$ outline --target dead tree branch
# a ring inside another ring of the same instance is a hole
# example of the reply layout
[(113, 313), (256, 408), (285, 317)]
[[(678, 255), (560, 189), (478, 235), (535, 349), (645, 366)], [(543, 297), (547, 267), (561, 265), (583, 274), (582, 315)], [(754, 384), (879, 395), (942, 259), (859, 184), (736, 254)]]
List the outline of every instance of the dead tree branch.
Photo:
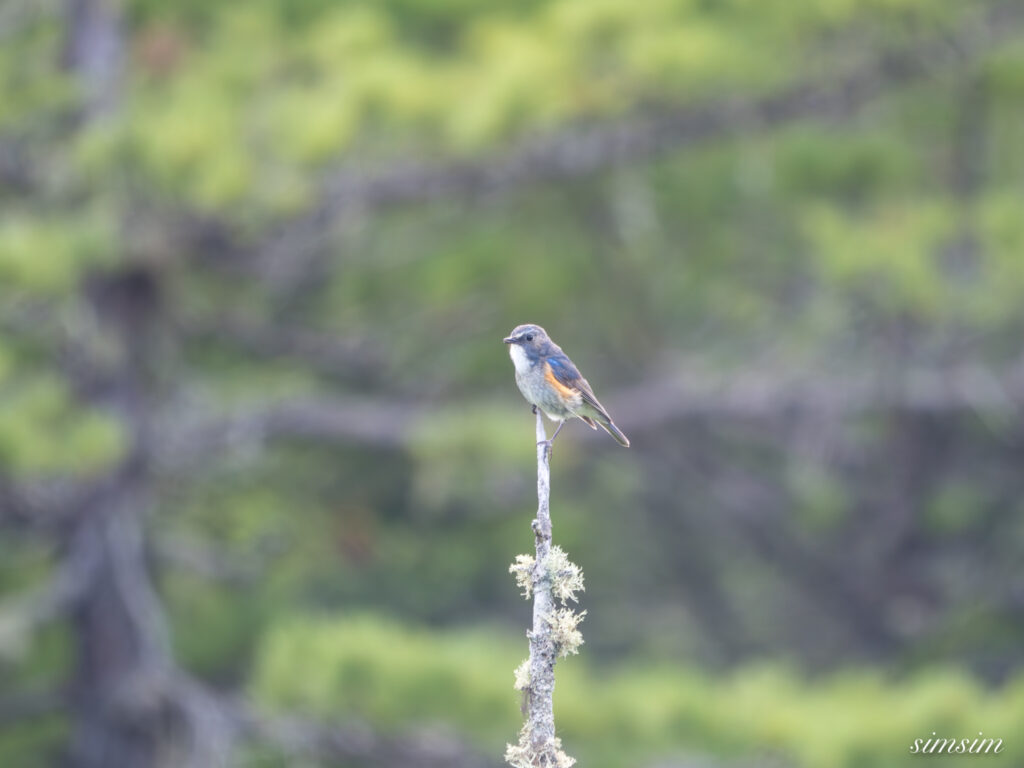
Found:
[(374, 346), (364, 339), (339, 339), (337, 334), (319, 332), (307, 329), (282, 326), (279, 322), (270, 323), (250, 321), (242, 318), (225, 315), (182, 322), (180, 329), (186, 339), (228, 346), (259, 358), (294, 360), (324, 376), (342, 380), (364, 379), (380, 372), (385, 365), (374, 350)]
[(620, 391), (607, 400), (630, 403), (624, 423), (627, 428), (640, 429), (661, 423), (667, 419), (699, 415), (716, 415), (739, 418), (760, 418), (780, 413), (809, 412), (849, 415), (891, 410), (918, 413), (991, 412), (1015, 413), (1024, 402), (1024, 365), (1019, 364), (1000, 371), (978, 364), (967, 364), (946, 368), (907, 367), (898, 369), (875, 368), (869, 372), (845, 376), (789, 375), (755, 370), (716, 375), (697, 372), (676, 372), (654, 377), (640, 385)]
[(515, 672), (515, 687), (523, 692), (526, 719), (516, 745), (508, 744), (505, 756), (506, 761), (515, 768), (568, 768), (576, 762), (561, 750), (561, 743), (555, 734), (553, 699), (555, 683), (554, 669), (558, 657), (577, 653), (583, 639), (576, 627), (586, 612), (578, 614), (567, 608), (557, 608), (555, 604), (575, 600), (575, 591), (583, 589), (582, 574), (578, 567), (570, 563), (562, 550), (552, 544), (552, 527), (550, 513), (550, 466), (551, 444), (547, 439), (540, 410), (536, 413), (538, 512), (531, 526), (535, 536), (535, 557), (521, 554), (510, 568), (526, 597), (533, 597), (532, 629), (527, 633), (530, 653), (528, 659)]
[[(978, 364), (966, 364), (946, 368), (912, 367), (895, 370), (882, 369), (844, 376), (813, 374), (787, 374), (756, 370), (713, 373), (694, 368), (652, 376), (643, 383), (613, 392), (606, 400), (621, 414), (623, 429), (638, 431), (656, 429), (669, 420), (713, 415), (722, 418), (752, 420), (777, 418), (779, 414), (818, 413), (839, 418), (888, 411), (955, 415), (977, 413), (987, 420), (1016, 417), (1024, 406), (1024, 363), (999, 370)], [(400, 450), (409, 444), (421, 419), (436, 406), (376, 398), (321, 395), (257, 403), (226, 416), (211, 405), (188, 412), (183, 404), (161, 427), (160, 463), (172, 473), (208, 460), (212, 456), (254, 451), (277, 440), (304, 440), (353, 443)]]
[(538, 512), (532, 526), (534, 532), (536, 557), (533, 590), (533, 609), (532, 630), (529, 634), (530, 662), (530, 682), (525, 691), (527, 700), (527, 726), (530, 730), (530, 746), (539, 754), (556, 746), (553, 708), (554, 670), (557, 654), (553, 638), (550, 617), (554, 610), (551, 579), (547, 571), (552, 535), (552, 525), (550, 515), (550, 466), (551, 444), (547, 442), (542, 416), (539, 410), (536, 415)]
[(23, 595), (7, 605), (0, 605), (0, 655), (18, 655), (25, 650), (38, 628), (67, 614), (89, 589), (99, 562), (99, 551), (87, 542), (80, 542), (64, 560), (47, 583), (36, 590)]
[(216, 582), (240, 585), (251, 583), (266, 571), (268, 563), (264, 559), (257, 556), (244, 556), (215, 547), (204, 542), (179, 536), (165, 535), (153, 538), (154, 553), (162, 563)]
[(66, 67), (75, 73), (84, 91), (84, 110), (86, 119), (94, 119), (110, 113), (116, 106), (120, 96), (120, 85), (124, 55), (124, 41), (121, 26), (122, 22), (116, 4), (100, 0), (65, 0), (65, 9), (67, 36), (65, 42), (64, 58)]

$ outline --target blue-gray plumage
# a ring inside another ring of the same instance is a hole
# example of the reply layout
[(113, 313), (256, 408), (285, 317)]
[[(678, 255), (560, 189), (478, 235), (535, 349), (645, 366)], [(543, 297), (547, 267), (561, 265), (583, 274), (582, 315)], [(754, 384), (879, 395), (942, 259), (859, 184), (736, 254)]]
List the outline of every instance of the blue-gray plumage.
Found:
[(558, 345), (551, 341), (544, 329), (534, 324), (525, 324), (516, 327), (504, 341), (508, 346), (515, 368), (516, 383), (527, 401), (544, 412), (550, 419), (560, 422), (551, 440), (557, 435), (566, 420), (577, 416), (595, 430), (599, 425), (624, 447), (629, 447), (629, 441), (613, 422), (610, 416), (597, 399), (588, 383)]

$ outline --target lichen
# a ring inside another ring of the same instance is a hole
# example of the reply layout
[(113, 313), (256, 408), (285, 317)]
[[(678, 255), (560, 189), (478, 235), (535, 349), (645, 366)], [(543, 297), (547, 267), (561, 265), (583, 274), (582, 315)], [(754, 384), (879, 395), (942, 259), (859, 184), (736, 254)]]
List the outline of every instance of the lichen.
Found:
[(527, 689), (531, 683), (530, 670), (530, 659), (528, 657), (514, 670), (514, 688), (521, 691)]
[(576, 614), (572, 609), (564, 608), (552, 611), (546, 618), (551, 630), (551, 639), (560, 656), (565, 657), (572, 654), (577, 654), (579, 647), (584, 642), (582, 634), (578, 628), (578, 624), (585, 618), (586, 610)]
[(515, 562), (509, 566), (509, 572), (515, 575), (516, 584), (522, 589), (522, 595), (525, 599), (529, 599), (532, 595), (533, 591), (533, 574), (535, 563), (535, 558), (527, 554), (521, 554), (516, 556)]
[(567, 755), (561, 748), (561, 740), (556, 737), (549, 738), (541, 747), (536, 748), (531, 743), (529, 727), (527, 723), (520, 731), (518, 745), (507, 744), (505, 759), (513, 768), (570, 768), (576, 763), (575, 759)]
[(557, 545), (552, 545), (545, 564), (551, 577), (553, 596), (561, 602), (577, 601), (576, 592), (585, 590), (582, 570), (569, 560), (565, 552)]

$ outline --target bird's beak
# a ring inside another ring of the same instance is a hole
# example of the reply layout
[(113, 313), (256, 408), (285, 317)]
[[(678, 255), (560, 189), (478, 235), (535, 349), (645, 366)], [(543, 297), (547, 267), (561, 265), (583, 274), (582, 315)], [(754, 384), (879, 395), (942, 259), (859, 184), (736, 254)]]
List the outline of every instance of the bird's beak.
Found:
[(511, 344), (515, 343), (515, 338), (510, 336), (503, 339), (504, 344)]

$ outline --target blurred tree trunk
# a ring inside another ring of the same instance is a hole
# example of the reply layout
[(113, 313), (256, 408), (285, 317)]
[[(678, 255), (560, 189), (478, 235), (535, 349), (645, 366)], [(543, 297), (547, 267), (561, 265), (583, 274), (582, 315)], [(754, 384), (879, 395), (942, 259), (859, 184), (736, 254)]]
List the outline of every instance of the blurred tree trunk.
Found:
[(71, 764), (85, 768), (153, 766), (157, 744), (159, 672), (166, 657), (155, 620), (158, 615), (141, 562), (141, 536), (137, 517), (143, 492), (134, 478), (127, 478), (86, 515), (77, 537), (81, 546), (94, 547), (99, 551), (100, 564), (86, 595), (72, 616), (77, 661), (72, 700), (75, 727), (71, 744)]
[(118, 104), (124, 46), (120, 17), (114, 5), (107, 0), (65, 0), (66, 31), (63, 58), (63, 65), (74, 74), (82, 89), (85, 119), (92, 119), (110, 112)]
[(158, 302), (154, 279), (146, 271), (126, 269), (94, 280), (88, 289), (89, 299), (116, 349), (118, 360), (108, 379), (108, 391), (100, 395), (120, 416), (129, 445), (122, 463), (111, 472), (92, 501), (78, 511), (68, 553), (91, 547), (98, 565), (72, 617), (77, 662), (73, 689), (74, 731), (71, 747), (72, 764), (84, 768), (154, 766), (166, 726), (162, 711), (173, 669), (170, 645), (160, 603), (153, 589), (145, 554), (143, 521), (152, 503), (150, 463), (153, 449), (152, 416), (154, 407), (150, 377)]
[[(65, 556), (97, 563), (70, 616), (76, 660), (71, 700), (73, 721), (69, 763), (82, 768), (142, 768), (157, 763), (164, 726), (161, 712), (173, 665), (161, 607), (153, 589), (145, 559), (143, 518), (151, 503), (150, 473), (152, 405), (146, 373), (157, 306), (155, 284), (146, 272), (130, 269), (93, 279), (83, 290), (115, 352), (116, 363), (105, 373), (103, 391), (93, 394), (118, 413), (129, 445), (124, 459), (97, 487), (96, 493), (76, 510), (66, 539)], [(81, 87), (83, 125), (109, 114), (119, 102), (124, 50), (123, 32), (117, 7), (109, 0), (66, 0), (63, 63)], [(88, 350), (81, 350), (75, 356), (88, 362)]]

